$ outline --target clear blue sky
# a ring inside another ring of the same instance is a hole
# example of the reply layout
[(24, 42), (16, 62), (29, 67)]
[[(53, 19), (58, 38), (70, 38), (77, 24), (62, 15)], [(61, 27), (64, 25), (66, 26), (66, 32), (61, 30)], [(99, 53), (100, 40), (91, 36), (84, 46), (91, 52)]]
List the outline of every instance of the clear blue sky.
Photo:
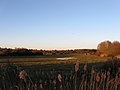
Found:
[(96, 48), (98, 43), (105, 40), (109, 40), (113, 41), (115, 40), (120, 41), (120, 0), (0, 0), (0, 47), (12, 47), (10, 48), (19, 47), (31, 48), (44, 49), (66, 49), (85, 48)]

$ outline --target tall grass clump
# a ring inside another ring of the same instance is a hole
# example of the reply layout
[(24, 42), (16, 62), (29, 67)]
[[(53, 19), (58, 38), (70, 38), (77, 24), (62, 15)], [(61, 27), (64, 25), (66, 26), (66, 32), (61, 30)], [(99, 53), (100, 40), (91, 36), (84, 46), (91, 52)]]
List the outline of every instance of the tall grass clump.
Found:
[[(42, 69), (38, 67), (38, 69), (30, 68), (23, 68), (22, 66), (18, 66), (14, 64), (2, 64), (0, 67), (0, 90), (120, 90), (120, 61), (115, 58), (113, 58), (109, 60), (102, 64), (97, 66), (97, 62), (95, 66), (95, 64), (81, 64), (77, 61), (75, 65), (74, 63), (74, 67), (69, 68), (71, 69), (64, 70), (68, 67), (60, 67), (63, 69), (54, 68), (51, 70), (49, 70), (50, 65), (46, 68), (42, 68)], [(74, 68), (75, 66), (75, 70)]]

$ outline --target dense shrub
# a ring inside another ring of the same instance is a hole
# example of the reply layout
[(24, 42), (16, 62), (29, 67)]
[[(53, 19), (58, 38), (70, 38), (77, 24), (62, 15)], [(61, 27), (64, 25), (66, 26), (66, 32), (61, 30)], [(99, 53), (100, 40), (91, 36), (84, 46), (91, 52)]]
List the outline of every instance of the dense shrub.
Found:
[(115, 56), (120, 54), (120, 43), (117, 41), (112, 42), (110, 41), (104, 41), (99, 44), (98, 45), (97, 49), (100, 53), (110, 56)]

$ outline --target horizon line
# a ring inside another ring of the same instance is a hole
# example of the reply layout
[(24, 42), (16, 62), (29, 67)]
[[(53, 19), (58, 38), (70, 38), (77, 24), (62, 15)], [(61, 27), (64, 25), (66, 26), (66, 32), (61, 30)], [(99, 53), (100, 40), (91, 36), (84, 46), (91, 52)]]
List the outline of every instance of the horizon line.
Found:
[(14, 49), (23, 49), (21, 48), (26, 49), (39, 50), (71, 50), (84, 49), (98, 49), (96, 48), (65, 48), (67, 49), (63, 48), (53, 48), (55, 49), (51, 48), (52, 49), (48, 48), (50, 49), (46, 48), (31, 48), (27, 47), (29, 48), (25, 47), (0, 47), (1, 48)]

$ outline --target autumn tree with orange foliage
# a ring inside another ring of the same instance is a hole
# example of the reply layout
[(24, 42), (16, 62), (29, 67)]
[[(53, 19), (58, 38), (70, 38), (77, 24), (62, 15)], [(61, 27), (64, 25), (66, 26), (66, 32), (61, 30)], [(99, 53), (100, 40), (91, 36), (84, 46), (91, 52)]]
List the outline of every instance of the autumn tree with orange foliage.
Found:
[(100, 45), (99, 43), (97, 48), (98, 52), (99, 52), (103, 54), (105, 54), (109, 56), (115, 56), (120, 55), (120, 42), (118, 41), (112, 41), (114, 42), (108, 41), (104, 41), (100, 43)]

